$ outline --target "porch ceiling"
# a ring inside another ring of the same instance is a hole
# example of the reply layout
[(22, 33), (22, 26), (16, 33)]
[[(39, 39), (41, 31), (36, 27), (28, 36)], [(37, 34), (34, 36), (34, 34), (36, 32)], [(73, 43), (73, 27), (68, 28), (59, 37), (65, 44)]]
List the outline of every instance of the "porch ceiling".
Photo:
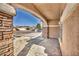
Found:
[(64, 10), (66, 4), (52, 3), (48, 4), (50, 3), (40, 3), (42, 4), (38, 3), (37, 4), (35, 3), (18, 3), (16, 4), (12, 4), (13, 6), (17, 8), (18, 7), (24, 9), (28, 9), (33, 11), (37, 13), (45, 19), (48, 20), (59, 20), (63, 10)]

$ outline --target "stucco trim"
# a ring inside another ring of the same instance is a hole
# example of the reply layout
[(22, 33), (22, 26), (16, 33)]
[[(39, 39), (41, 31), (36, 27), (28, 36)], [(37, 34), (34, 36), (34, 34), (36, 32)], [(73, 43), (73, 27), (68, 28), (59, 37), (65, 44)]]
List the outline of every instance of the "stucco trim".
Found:
[(59, 27), (59, 25), (48, 25), (48, 27)]
[(8, 4), (4, 3), (1, 3), (0, 6), (0, 11), (4, 13), (8, 14), (12, 16), (16, 15), (16, 12), (14, 8)]

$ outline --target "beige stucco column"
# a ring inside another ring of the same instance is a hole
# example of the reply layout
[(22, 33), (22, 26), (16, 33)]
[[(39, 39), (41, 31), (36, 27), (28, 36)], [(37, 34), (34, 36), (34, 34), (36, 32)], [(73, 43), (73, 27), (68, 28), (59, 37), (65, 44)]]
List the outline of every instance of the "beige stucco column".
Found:
[(67, 4), (67, 5), (62, 15), (60, 22), (62, 25), (61, 29), (62, 27), (62, 34), (61, 47), (62, 55), (79, 55), (79, 8), (77, 4)]
[(47, 38), (47, 30), (48, 32), (47, 28), (49, 27), (43, 27), (42, 33), (42, 37)]
[(42, 28), (43, 26), (42, 31), (42, 37), (46, 39), (47, 39), (47, 34), (48, 36), (47, 32), (48, 34), (48, 29), (47, 20), (46, 23), (42, 22)]

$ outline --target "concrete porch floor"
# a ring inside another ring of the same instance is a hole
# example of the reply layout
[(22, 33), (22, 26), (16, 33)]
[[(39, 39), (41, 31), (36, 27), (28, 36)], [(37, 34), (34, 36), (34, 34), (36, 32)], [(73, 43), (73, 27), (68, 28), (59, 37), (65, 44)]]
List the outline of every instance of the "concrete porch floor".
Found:
[[(59, 43), (57, 39), (45, 39), (40, 36), (40, 37), (35, 38), (28, 41), (30, 43), (26, 44), (26, 45), (23, 49), (18, 55), (19, 56), (27, 56), (28, 53), (33, 44), (34, 44), (45, 47), (45, 51), (44, 52), (49, 56), (61, 56), (61, 53)], [(35, 56), (36, 56), (36, 55), (35, 54)], [(39, 54), (39, 56), (40, 56), (40, 55)]]

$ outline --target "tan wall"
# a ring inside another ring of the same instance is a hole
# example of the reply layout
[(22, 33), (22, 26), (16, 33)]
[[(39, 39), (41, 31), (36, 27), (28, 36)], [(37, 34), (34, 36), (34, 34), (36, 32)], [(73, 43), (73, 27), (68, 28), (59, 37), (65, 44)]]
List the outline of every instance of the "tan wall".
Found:
[(52, 38), (50, 39), (54, 38), (58, 38), (59, 32), (59, 27), (49, 27), (49, 38)]
[(49, 38), (58, 38), (59, 32), (59, 27), (58, 22), (60, 21), (56, 20), (50, 20), (52, 21), (48, 21), (49, 27)]
[(76, 10), (66, 19), (65, 20), (63, 23), (62, 30), (63, 30), (62, 33), (62, 40), (61, 45), (62, 55), (79, 55), (79, 9), (77, 7)]

